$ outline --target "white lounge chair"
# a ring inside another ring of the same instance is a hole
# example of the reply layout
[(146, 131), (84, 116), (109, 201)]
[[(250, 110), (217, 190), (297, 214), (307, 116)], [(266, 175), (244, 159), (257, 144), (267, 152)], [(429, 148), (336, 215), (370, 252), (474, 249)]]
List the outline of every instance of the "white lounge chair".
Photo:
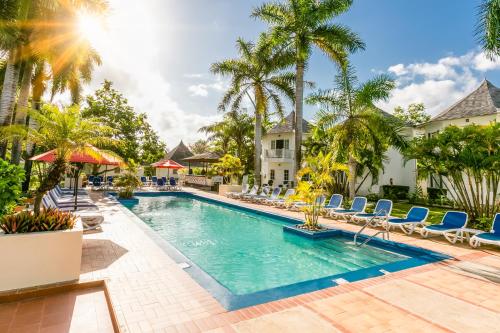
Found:
[(242, 186), (242, 188), (241, 192), (228, 192), (224, 195), (226, 195), (226, 197), (232, 198), (236, 196), (241, 195), (247, 194), (250, 188), (248, 183)]
[(482, 244), (488, 244), (493, 245), (500, 246), (500, 213), (497, 213), (494, 218), (492, 225), (491, 231), (477, 234), (471, 237), (470, 241), (470, 245), (475, 248), (480, 246)]
[(374, 209), (373, 213), (358, 213), (352, 216), (352, 221), (356, 223), (361, 222), (365, 222), (370, 221), (370, 225), (376, 226), (383, 222), (383, 220), (388, 218), (392, 211), (393, 202), (391, 200), (383, 199), (378, 200)]
[(421, 231), (421, 235), (425, 238), (431, 234), (444, 236), (447, 240), (453, 244), (459, 239), (463, 241), (464, 228), (466, 227), (467, 223), (468, 217), (467, 213), (463, 212), (455, 211), (448, 211), (443, 217), (441, 224), (425, 226)]
[(386, 222), (389, 228), (394, 227), (399, 227), (404, 233), (409, 235), (413, 233), (416, 227), (424, 227), (429, 213), (429, 209), (424, 207), (420, 207), (414, 206), (408, 212), (405, 218), (389, 218)]
[(284, 203), (285, 203), (288, 198), (295, 193), (295, 190), (293, 189), (287, 189), (283, 197), (284, 198), (269, 199), (264, 202), (266, 204), (276, 206), (280, 206)]
[(351, 204), (351, 208), (349, 209), (334, 209), (330, 210), (330, 215), (332, 218), (336, 218), (349, 219), (354, 215), (360, 213), (364, 213), (366, 207), (367, 201), (366, 197), (359, 197), (359, 196), (354, 198)]

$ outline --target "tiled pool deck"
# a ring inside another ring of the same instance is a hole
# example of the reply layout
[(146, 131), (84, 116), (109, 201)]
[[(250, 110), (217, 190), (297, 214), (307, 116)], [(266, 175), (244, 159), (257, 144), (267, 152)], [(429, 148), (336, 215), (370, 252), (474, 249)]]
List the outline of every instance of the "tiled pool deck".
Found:
[[(500, 252), (489, 248), (474, 250), (465, 245), (453, 246), (438, 238), (427, 240), (418, 235), (411, 237), (397, 233), (391, 233), (392, 240), (422, 247), (450, 255), (454, 259), (405, 270), (383, 276), (360, 281), (230, 312), (226, 311), (210, 294), (201, 287), (153, 242), (130, 217), (130, 212), (106, 197), (97, 196), (96, 199), (106, 219), (102, 232), (84, 235), (81, 281), (105, 279), (121, 332), (378, 332), (500, 332)], [(321, 223), (356, 232), (359, 226), (322, 219)], [(254, 206), (260, 209), (299, 218), (301, 214), (264, 206)], [(198, 194), (230, 202), (235, 201), (215, 195), (192, 190)]]

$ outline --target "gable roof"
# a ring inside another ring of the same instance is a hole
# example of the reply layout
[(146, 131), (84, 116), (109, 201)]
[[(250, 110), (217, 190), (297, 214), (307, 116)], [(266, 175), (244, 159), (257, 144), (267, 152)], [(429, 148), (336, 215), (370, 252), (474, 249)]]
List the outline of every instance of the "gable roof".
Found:
[[(269, 134), (290, 133), (294, 132), (294, 120), (295, 114), (296, 113), (292, 112), (280, 122), (267, 132)], [(303, 132), (305, 133), (309, 132), (311, 126), (309, 122), (304, 119), (302, 120), (302, 124)]]
[(178, 163), (182, 164), (183, 159), (190, 157), (194, 155), (189, 149), (183, 142), (182, 140), (181, 140), (178, 146), (177, 146), (165, 155), (164, 161), (165, 160), (172, 160)]
[(487, 80), (483, 80), (480, 86), (475, 90), (444, 111), (434, 117), (431, 121), (449, 120), (453, 119), (473, 117), (487, 115), (493, 115), (500, 111), (500, 90)]

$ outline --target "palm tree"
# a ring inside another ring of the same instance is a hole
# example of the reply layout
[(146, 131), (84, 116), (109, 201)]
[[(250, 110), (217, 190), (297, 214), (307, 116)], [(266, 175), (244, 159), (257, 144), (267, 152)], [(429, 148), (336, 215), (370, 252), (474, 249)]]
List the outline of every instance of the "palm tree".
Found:
[(479, 19), (476, 25), (476, 35), (486, 54), (491, 59), (500, 55), (500, 0), (489, 0), (483, 1), (479, 8)]
[(261, 143), (263, 118), (267, 118), (271, 104), (282, 118), (284, 113), (284, 107), (281, 96), (285, 96), (292, 101), (294, 97), (293, 84), (295, 77), (292, 72), (284, 72), (293, 62), (293, 53), (276, 50), (263, 33), (256, 45), (238, 38), (237, 45), (240, 57), (236, 59), (230, 59), (215, 63), (211, 67), (212, 73), (231, 77), (231, 83), (220, 104), (219, 109), (223, 111), (230, 105), (233, 112), (239, 110), (243, 99), (248, 98), (254, 106), (255, 118), (255, 144), (254, 167), (256, 185), (261, 183), (261, 157), (262, 147)]
[(216, 122), (210, 125), (205, 126), (199, 129), (199, 131), (208, 134), (207, 144), (212, 143), (216, 151), (222, 155), (230, 154), (235, 156), (244, 162), (245, 172), (249, 172), (253, 163), (251, 163), (254, 155), (254, 149), (253, 145), (254, 137), (254, 132), (253, 119), (246, 112), (240, 111), (226, 113), (222, 121)]
[(28, 131), (28, 138), (34, 143), (46, 150), (56, 149), (56, 159), (50, 166), (47, 171), (40, 179), (40, 184), (35, 193), (34, 210), (36, 215), (39, 212), (42, 199), (46, 192), (55, 187), (61, 180), (68, 168), (68, 160), (72, 152), (83, 152), (91, 154), (94, 150), (88, 148), (88, 144), (97, 145), (108, 144), (112, 141), (110, 128), (101, 124), (100, 120), (96, 118), (83, 118), (78, 107), (75, 106), (61, 110), (57, 106), (45, 105), (40, 112), (34, 110), (29, 114), (36, 122), (39, 126), (38, 131)]
[(375, 102), (387, 99), (394, 86), (394, 81), (385, 75), (381, 75), (366, 82), (358, 85), (357, 78), (353, 69), (350, 65), (344, 65), (335, 79), (336, 85), (335, 89), (319, 92), (310, 96), (307, 101), (312, 104), (319, 104), (322, 108), (319, 113), (318, 125), (324, 127), (329, 133), (331, 144), (330, 149), (338, 154), (345, 154), (349, 170), (349, 192), (350, 198), (354, 197), (356, 190), (356, 179), (358, 164), (362, 163), (366, 152), (370, 151), (376, 156), (382, 156), (390, 145), (402, 150), (407, 144), (405, 138), (400, 134), (403, 124), (397, 118), (385, 113), (375, 106)]
[[(14, 123), (18, 125), (25, 125), (29, 107), (29, 98), (35, 61), (39, 62), (47, 59), (51, 66), (52, 72), (52, 92), (62, 92), (68, 87), (71, 92), (73, 102), (79, 103), (81, 87), (81, 81), (90, 82), (91, 74), (95, 63), (100, 64), (100, 59), (96, 52), (91, 48), (89, 42), (80, 36), (77, 24), (77, 10), (81, 9), (86, 3), (91, 3), (91, 8), (103, 8), (95, 4), (103, 1), (78, 1), (69, 6), (51, 6), (41, 1), (35, 1), (28, 12), (28, 20), (44, 19), (51, 24), (31, 24), (31, 29), (24, 29), (25, 42), (19, 48), (22, 58), (23, 69), (19, 96), (16, 109)], [(19, 164), (21, 156), (22, 146), (21, 137), (13, 139), (11, 159), (12, 164)]]
[(304, 83), (304, 72), (313, 47), (316, 46), (334, 62), (340, 64), (345, 60), (348, 52), (353, 52), (359, 49), (364, 49), (364, 44), (358, 36), (345, 26), (332, 23), (332, 19), (348, 10), (353, 0), (287, 0), (283, 2), (266, 3), (254, 10), (252, 16), (257, 17), (268, 23), (271, 29), (271, 37), (275, 42), (283, 47), (292, 49), (295, 54), (296, 80), (295, 87), (295, 132), (296, 170), (300, 170), (301, 162), (301, 153), (303, 129), (302, 127)]

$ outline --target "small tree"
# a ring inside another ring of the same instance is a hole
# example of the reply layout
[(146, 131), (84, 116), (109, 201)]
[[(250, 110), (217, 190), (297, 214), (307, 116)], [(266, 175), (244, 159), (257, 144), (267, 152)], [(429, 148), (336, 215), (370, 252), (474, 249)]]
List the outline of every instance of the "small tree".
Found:
[(11, 164), (4, 160), (0, 159), (0, 216), (10, 213), (13, 207), (19, 199), (22, 193), (21, 188), (21, 184), (24, 180), (25, 176), (24, 171), (21, 167)]
[(136, 188), (140, 187), (142, 183), (137, 176), (137, 166), (133, 161), (129, 161), (126, 172), (118, 177), (115, 183), (115, 186), (119, 187), (118, 196), (123, 199), (128, 199), (133, 197), (133, 194)]
[(307, 205), (302, 208), (305, 215), (305, 221), (304, 228), (311, 230), (319, 230), (318, 220), (321, 210), (318, 198), (327, 194), (329, 188), (334, 180), (332, 176), (335, 172), (342, 171), (348, 174), (348, 166), (334, 162), (333, 153), (324, 154), (320, 152), (317, 156), (310, 156), (305, 158), (303, 166), (297, 173), (297, 179), (298, 183), (295, 195), (291, 196), (291, 200), (297, 200), (305, 202)]
[(223, 175), (225, 183), (232, 183), (236, 175), (238, 177), (242, 175), (243, 169), (240, 159), (229, 154), (226, 154), (221, 158), (219, 162), (214, 164), (213, 167), (219, 175)]
[(405, 111), (401, 106), (397, 106), (394, 110), (394, 116), (406, 123), (412, 125), (418, 125), (427, 122), (431, 119), (431, 116), (425, 112), (425, 107), (423, 103), (411, 103)]
[(449, 193), (457, 204), (468, 213), (472, 221), (484, 218), (491, 218), (500, 208), (498, 197), (500, 186), (500, 124), (496, 123), (488, 126), (471, 125), (461, 128), (450, 126), (430, 138), (424, 137), (414, 139), (404, 155), (407, 160), (416, 159), (418, 163), (418, 174), (420, 178), (427, 179), (431, 177), (443, 180), (443, 184), (447, 187)]

